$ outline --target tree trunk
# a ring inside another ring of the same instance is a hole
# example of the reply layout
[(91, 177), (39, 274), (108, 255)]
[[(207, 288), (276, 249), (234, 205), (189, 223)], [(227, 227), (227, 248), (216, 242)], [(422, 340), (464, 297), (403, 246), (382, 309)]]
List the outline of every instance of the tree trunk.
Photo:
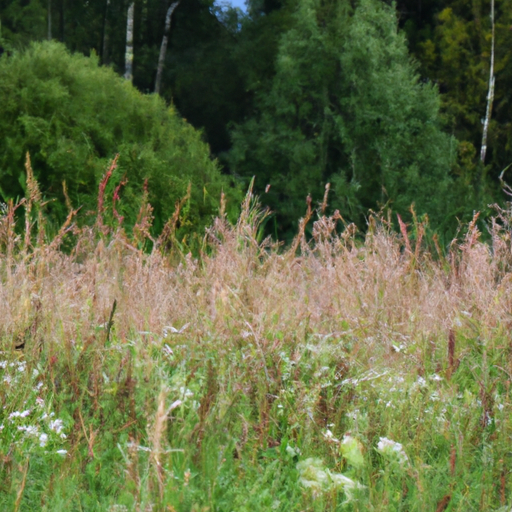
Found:
[(60, 10), (59, 14), (60, 20), (60, 39), (64, 44), (65, 38), (65, 0), (61, 0), (60, 5)]
[(109, 23), (109, 16), (110, 4), (111, 0), (106, 0), (105, 5), (104, 17), (103, 24), (103, 30), (102, 53), (102, 62), (104, 65), (108, 65), (110, 61), (109, 58), (109, 42), (110, 44), (109, 36), (109, 32), (110, 28)]
[(124, 78), (131, 81), (133, 80), (133, 36), (134, 14), (134, 2), (132, 1), (128, 9), (127, 18), (126, 44), (125, 57), (125, 69)]
[(489, 80), (489, 86), (487, 98), (487, 103), (486, 114), (484, 122), (480, 158), (482, 163), (485, 163), (485, 160), (487, 148), (487, 140), (489, 125), (492, 113), (492, 106), (494, 98), (494, 89), (495, 83), (494, 68), (495, 46), (495, 13), (494, 8), (495, 4), (494, 0), (491, 0), (491, 24), (492, 28), (491, 49), (490, 71)]
[(165, 23), (164, 34), (162, 40), (159, 57), (155, 85), (155, 93), (160, 94), (163, 70), (164, 65), (165, 61), (168, 43), (171, 21), (172, 15), (174, 11), (178, 6), (181, 0), (178, 0), (170, 5), (167, 11)]
[(48, 0), (47, 14), (48, 28), (48, 34), (47, 36), (48, 40), (52, 40), (52, 4), (51, 0)]

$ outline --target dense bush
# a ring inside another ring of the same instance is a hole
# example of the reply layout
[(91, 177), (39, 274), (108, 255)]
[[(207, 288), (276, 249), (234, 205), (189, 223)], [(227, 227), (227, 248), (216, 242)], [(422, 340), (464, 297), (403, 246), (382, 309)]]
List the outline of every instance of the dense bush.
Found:
[(4, 200), (25, 194), (25, 178), (23, 164), (26, 151), (30, 153), (35, 174), (47, 199), (57, 199), (49, 208), (60, 219), (65, 213), (62, 181), (66, 181), (69, 196), (74, 207), (83, 205), (87, 210), (94, 205), (100, 180), (113, 157), (119, 152), (119, 160), (110, 187), (126, 179), (126, 184), (121, 191), (120, 211), (124, 214), (127, 223), (133, 222), (142, 193), (144, 180), (148, 179), (149, 199), (155, 209), (156, 227), (172, 215), (176, 201), (185, 195), (190, 182), (192, 193), (187, 210), (187, 226), (197, 227), (206, 223), (217, 209), (222, 190), (232, 197), (236, 194), (228, 179), (222, 176), (216, 162), (211, 159), (208, 147), (201, 139), (200, 134), (183, 120), (156, 95), (144, 95), (110, 69), (98, 66), (98, 59), (70, 53), (63, 45), (53, 42), (33, 43), (27, 51), (0, 57), (0, 192)]

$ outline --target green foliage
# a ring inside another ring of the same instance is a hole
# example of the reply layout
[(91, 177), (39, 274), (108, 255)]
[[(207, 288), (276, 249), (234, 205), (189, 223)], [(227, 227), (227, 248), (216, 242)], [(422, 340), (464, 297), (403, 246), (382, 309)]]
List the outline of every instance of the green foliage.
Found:
[(0, 0), (0, 15), (2, 35), (11, 47), (18, 48), (28, 44), (30, 41), (42, 39), (47, 35), (47, 16), (46, 3), (42, 0), (30, 0), (26, 1), (18, 0)]
[(446, 206), (450, 181), (449, 174), (456, 151), (456, 142), (442, 132), (439, 116), (439, 95), (433, 86), (420, 83), (415, 68), (408, 55), (404, 36), (397, 31), (397, 21), (394, 9), (374, 0), (361, 0), (353, 12), (347, 3), (335, 1), (322, 4), (313, 0), (302, 0), (293, 18), (293, 26), (282, 36), (276, 60), (276, 71), (269, 90), (258, 95), (256, 115), (234, 129), (231, 162), (234, 172), (247, 176), (255, 175), (261, 191), (269, 183), (271, 188), (264, 201), (276, 212), (281, 232), (292, 233), (291, 224), (303, 214), (305, 197), (309, 192), (315, 201), (321, 202), (327, 181), (333, 184), (330, 206), (361, 225), (367, 209), (390, 203), (397, 212), (405, 213), (413, 202), (420, 213), (428, 212), (438, 223), (450, 213)]
[(217, 210), (222, 189), (231, 197), (237, 197), (227, 179), (222, 177), (216, 163), (211, 159), (208, 148), (200, 139), (200, 135), (157, 96), (142, 94), (108, 68), (98, 66), (98, 58), (70, 54), (61, 43), (33, 43), (28, 50), (0, 58), (0, 94), (3, 99), (0, 105), (0, 189), (4, 199), (24, 195), (23, 163), (26, 151), (30, 153), (35, 174), (46, 199), (58, 199), (49, 207), (61, 220), (66, 214), (62, 186), (65, 180), (73, 207), (83, 206), (87, 210), (95, 206), (99, 183), (112, 158), (119, 152), (118, 166), (111, 181), (114, 186), (123, 180), (128, 181), (121, 191), (120, 213), (125, 214), (128, 225), (133, 225), (142, 195), (144, 181), (148, 179), (149, 201), (155, 209), (156, 227), (173, 215), (176, 202), (186, 195), (188, 184), (192, 185), (186, 221), (195, 229), (206, 223)]
[[(443, 101), (443, 114), (456, 137), (465, 144), (465, 155), (461, 160), (461, 167), (458, 172), (464, 182), (470, 180), (474, 188), (483, 189), (479, 194), (486, 195), (485, 187), (489, 188), (488, 174), (496, 184), (498, 175), (511, 160), (510, 106), (508, 94), (512, 77), (509, 70), (510, 57), (508, 49), (512, 41), (511, 26), (511, 5), (509, 0), (495, 0), (495, 75), (496, 81), (494, 103), (490, 126), (486, 164), (490, 164), (486, 169), (479, 165), (479, 160), (482, 135), (482, 120), (485, 116), (489, 82), (489, 71), (491, 56), (491, 38), (490, 3), (477, 1), (470, 4), (455, 0), (444, 4), (437, 12), (433, 29), (430, 34), (418, 43), (415, 54), (421, 63), (422, 74), (439, 84)], [(473, 153), (472, 163), (467, 161), (468, 153)]]

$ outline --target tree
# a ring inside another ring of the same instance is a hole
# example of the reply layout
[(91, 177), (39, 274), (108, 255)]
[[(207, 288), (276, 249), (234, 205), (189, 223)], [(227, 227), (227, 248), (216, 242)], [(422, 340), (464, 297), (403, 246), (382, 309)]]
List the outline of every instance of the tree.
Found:
[(134, 16), (134, 4), (133, 0), (128, 7), (127, 16), (126, 42), (125, 61), (125, 70), (124, 77), (131, 82), (133, 79), (133, 38)]
[(256, 114), (233, 131), (232, 170), (246, 176), (255, 175), (260, 192), (270, 183), (270, 191), (264, 198), (276, 214), (278, 229), (289, 236), (294, 232), (294, 222), (303, 214), (305, 196), (309, 193), (317, 202), (322, 199), (326, 183), (332, 183), (331, 207), (339, 209), (344, 216), (361, 224), (368, 209), (389, 203), (400, 213), (406, 213), (413, 201), (420, 213), (428, 213), (440, 223), (446, 214), (446, 197), (455, 142), (442, 132), (439, 116), (439, 96), (434, 86), (420, 83), (414, 66), (408, 54), (405, 38), (397, 29), (395, 9), (375, 0), (360, 0), (353, 11), (348, 2), (333, 0), (326, 2), (301, 0), (293, 19), (293, 25), (281, 38), (275, 63), (276, 69), (269, 91), (258, 96)]
[(85, 211), (95, 208), (98, 185), (110, 161), (119, 152), (118, 167), (112, 181), (118, 183), (126, 177), (127, 183), (121, 194), (121, 209), (128, 225), (133, 224), (143, 190), (144, 180), (148, 180), (150, 199), (159, 226), (174, 213), (175, 202), (186, 195), (188, 186), (192, 185), (187, 229), (198, 229), (208, 223), (217, 210), (222, 191), (237, 204), (239, 197), (227, 178), (222, 177), (215, 161), (211, 159), (207, 146), (200, 139), (200, 134), (184, 121), (156, 95), (143, 95), (109, 68), (99, 67), (97, 57), (88, 58), (68, 51), (58, 42), (33, 43), (27, 51), (0, 58), (0, 153), (0, 191), (3, 200), (24, 195), (25, 180), (23, 164), (26, 151), (30, 153), (35, 174), (47, 199), (59, 199), (49, 205), (53, 215), (61, 220), (67, 215), (61, 184), (66, 181), (70, 199), (75, 207), (83, 205)]
[(163, 69), (165, 61), (170, 30), (171, 22), (172, 15), (174, 11), (179, 5), (180, 1), (176, 1), (171, 4), (168, 9), (166, 15), (164, 33), (161, 46), (157, 69), (155, 84), (155, 93), (160, 94), (162, 77)]
[[(493, 11), (491, 2), (464, 2), (460, 0), (446, 1), (436, 16), (434, 30), (418, 47), (416, 55), (421, 64), (422, 73), (438, 84), (442, 93), (442, 110), (452, 132), (461, 142), (461, 157), (457, 172), (462, 180), (482, 196), (479, 202), (484, 204), (497, 200), (488, 197), (490, 187), (498, 185), (498, 175), (512, 160), (512, 131), (509, 126), (512, 110), (508, 95), (512, 82), (509, 47), (512, 43), (512, 2), (508, 0), (495, 0), (494, 16), (488, 16)], [(488, 119), (485, 144), (486, 148), (485, 166), (481, 164), (482, 132), (486, 117)], [(487, 106), (492, 107), (488, 99), (492, 88), (494, 90), (492, 108), (487, 114)]]

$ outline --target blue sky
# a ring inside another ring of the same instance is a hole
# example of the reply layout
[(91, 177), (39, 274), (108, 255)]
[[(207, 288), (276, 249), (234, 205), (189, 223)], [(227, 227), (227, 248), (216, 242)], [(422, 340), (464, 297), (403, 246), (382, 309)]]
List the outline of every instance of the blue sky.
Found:
[(246, 6), (245, 5), (245, 0), (218, 0), (218, 3), (231, 3), (234, 7), (238, 7), (242, 9), (243, 10), (245, 10)]

